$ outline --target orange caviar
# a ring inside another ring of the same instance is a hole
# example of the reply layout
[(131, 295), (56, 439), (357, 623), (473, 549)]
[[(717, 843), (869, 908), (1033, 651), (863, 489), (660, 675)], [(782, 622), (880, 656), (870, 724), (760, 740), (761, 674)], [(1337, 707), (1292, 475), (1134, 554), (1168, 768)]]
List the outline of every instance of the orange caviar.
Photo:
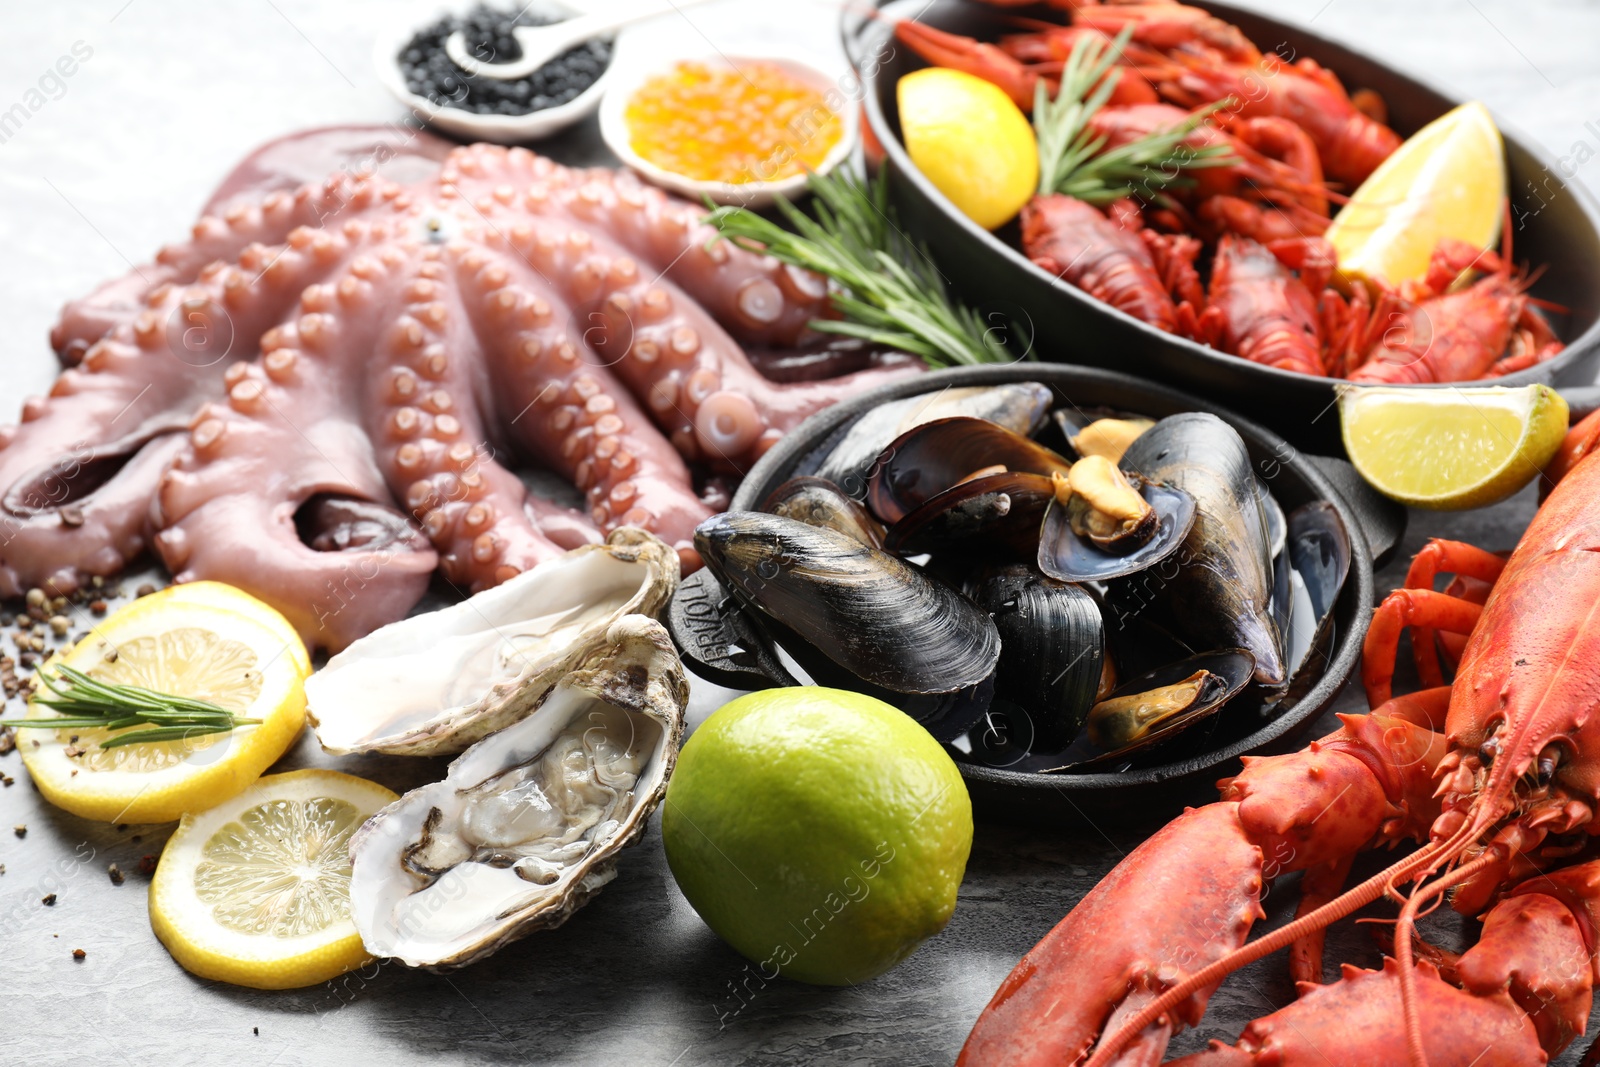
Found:
[(651, 77), (630, 97), (625, 112), (631, 147), (644, 159), (665, 170), (696, 180), (738, 183), (777, 180), (817, 167), (842, 137), (842, 124), (828, 97), (842, 97), (837, 91), (825, 93), (775, 64), (759, 62), (744, 64), (737, 70), (714, 68), (698, 61), (680, 61), (671, 71)]

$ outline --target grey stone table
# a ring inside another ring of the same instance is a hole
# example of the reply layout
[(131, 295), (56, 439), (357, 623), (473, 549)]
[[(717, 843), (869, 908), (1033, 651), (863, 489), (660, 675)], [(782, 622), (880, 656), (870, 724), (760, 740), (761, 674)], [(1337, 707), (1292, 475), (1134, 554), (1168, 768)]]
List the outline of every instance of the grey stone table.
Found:
[[(619, 879), (564, 928), (529, 939), (448, 978), (384, 964), (308, 990), (268, 994), (196, 980), (174, 965), (149, 930), (140, 857), (158, 854), (171, 827), (113, 827), (80, 821), (42, 803), (13, 754), (0, 760), (17, 785), (0, 790), (0, 828), (26, 823), (27, 837), (0, 834), (0, 1064), (522, 1064), (949, 1063), (993, 989), (1021, 955), (1152, 825), (1116, 826), (1090, 812), (1084, 824), (1028, 830), (981, 822), (958, 907), (948, 929), (890, 974), (857, 988), (825, 989), (762, 980), (700, 922), (671, 881), (654, 831), (623, 859)], [(368, 70), (374, 21), (395, 14), (391, 3), (294, 0), (111, 0), (49, 5), (7, 0), (0, 56), (0, 419), (13, 419), (23, 396), (46, 389), (56, 371), (44, 336), (60, 304), (182, 234), (216, 178), (257, 142), (304, 125), (400, 118)], [(1580, 0), (1253, 0), (1488, 102), (1501, 116), (1573, 163), (1577, 181), (1600, 185), (1600, 168), (1584, 165), (1600, 148), (1600, 72), (1591, 59), (1600, 31), (1600, 6)], [(832, 51), (835, 9), (824, 3), (726, 2), (666, 18), (630, 34), (624, 46), (668, 55), (779, 41)], [(1202, 1028), (1178, 1043), (1190, 1050), (1290, 998), (1280, 957), (1229, 979)], [(1534, 508), (1527, 493), (1490, 510), (1450, 516), (1414, 515), (1404, 554), (1432, 535), (1446, 534), (1497, 548), (1511, 545)], [(439, 772), (438, 764), (350, 758), (337, 766), (403, 789)], [(1333, 936), (1332, 954), (1370, 967), (1378, 958), (1370, 937), (1347, 922)], [(556, 149), (570, 159), (597, 157), (594, 129), (583, 128)], [(307, 737), (282, 766), (333, 765)], [(50, 73), (64, 54), (81, 59), (70, 79)], [(1382, 573), (1380, 587), (1395, 585), (1404, 569), (1396, 563)], [(130, 877), (113, 887), (105, 869), (115, 861)], [(1291, 893), (1268, 899), (1279, 922)], [(1339, 707), (1358, 710), (1359, 694), (1346, 692)], [(1444, 922), (1440, 937), (1460, 936), (1459, 923)]]

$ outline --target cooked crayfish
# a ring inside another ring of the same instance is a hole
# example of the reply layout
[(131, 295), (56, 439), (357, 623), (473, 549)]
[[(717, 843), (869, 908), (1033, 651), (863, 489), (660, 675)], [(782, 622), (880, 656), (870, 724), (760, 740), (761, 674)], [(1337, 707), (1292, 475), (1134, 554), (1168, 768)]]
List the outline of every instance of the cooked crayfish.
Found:
[[(1325, 1063), (1329, 1053), (1351, 1063), (1542, 1064), (1586, 1030), (1596, 972), (1596, 930), (1600, 928), (1600, 864), (1592, 844), (1600, 798), (1600, 605), (1584, 591), (1600, 585), (1600, 465), (1590, 451), (1600, 420), (1573, 429), (1555, 470), (1565, 471), (1509, 559), (1455, 542), (1431, 542), (1416, 558), (1406, 583), (1377, 609), (1364, 649), (1364, 680), (1372, 713), (1343, 716), (1341, 729), (1295, 754), (1247, 760), (1242, 773), (1221, 783), (1223, 800), (1186, 812), (1134, 851), (1019, 963), (979, 1018), (958, 1062), (970, 1065), (1156, 1063), (1174, 1030), (1197, 1023), (1210, 996), (1229, 972), (1289, 946), (1291, 972), (1302, 984), (1298, 1002), (1248, 1025), (1235, 1047), (1218, 1044), (1180, 1062), (1217, 1065)], [(1378, 972), (1346, 968), (1332, 985), (1321, 982), (1322, 933), (1329, 924), (1412, 882), (1395, 928), (1393, 957)], [(1454, 685), (1391, 698), (1397, 642), (1409, 625), (1424, 680), (1442, 680), (1433, 633), (1468, 634)], [(1415, 945), (1414, 925), (1421, 911), (1450, 890), (1456, 911), (1485, 918), (1480, 942), (1459, 956)], [(1290, 924), (1248, 943), (1265, 880), (1303, 870), (1300, 912)], [(1340, 892), (1358, 850), (1420, 840), (1423, 846), (1352, 889)], [(1489, 592), (1485, 603), (1434, 591), (1434, 577), (1445, 571)]]
[(1034, 197), (1024, 208), (1021, 218), (1023, 250), (1035, 264), (1104, 302), (1140, 320), (1170, 332), (1178, 328), (1180, 306), (1190, 305), (1183, 314), (1192, 319), (1204, 304), (1200, 282), (1193, 263), (1201, 248), (1197, 238), (1157, 233), (1143, 226), (1141, 211), (1130, 200), (1113, 204), (1109, 216), (1087, 203), (1058, 193)]
[(1330, 245), (1320, 237), (1288, 239), (1264, 245), (1248, 238), (1226, 235), (1220, 240), (1213, 264), (1207, 305), (1191, 334), (1209, 345), (1258, 363), (1317, 376), (1324, 374), (1321, 328), (1317, 297), (1330, 277), (1336, 259)]
[(1263, 54), (1237, 27), (1199, 8), (1174, 2), (1108, 3), (1061, 2), (1054, 5), (1071, 13), (1069, 27), (1023, 19), (1033, 32), (1005, 36), (998, 45), (980, 42), (905, 19), (895, 27), (898, 39), (930, 62), (963, 70), (998, 84), (1025, 110), (1032, 106), (1036, 84), (1042, 79), (1050, 86), (1077, 40), (1088, 33), (1107, 38), (1130, 26), (1133, 34), (1119, 61), (1134, 77), (1122, 77), (1113, 102), (1123, 104), (1162, 100), (1188, 108), (1232, 98), (1231, 111), (1243, 118), (1275, 117), (1290, 120), (1311, 136), (1327, 175), (1354, 188), (1400, 145), (1400, 138), (1372, 113), (1382, 113), (1382, 102), (1368, 91), (1351, 96), (1333, 73), (1309, 58), (1291, 62), (1274, 53)]
[[(1398, 295), (1381, 291), (1366, 328), (1356, 325), (1356, 344), (1366, 343), (1366, 355), (1348, 377), (1356, 382), (1409, 383), (1449, 382), (1499, 376), (1551, 358), (1564, 348), (1526, 294), (1527, 280), (1511, 269), (1509, 248), (1504, 256), (1481, 251), (1463, 242), (1445, 239), (1436, 250), (1425, 282)], [(1448, 290), (1462, 271), (1470, 269), (1488, 271), (1481, 279), (1458, 291)]]

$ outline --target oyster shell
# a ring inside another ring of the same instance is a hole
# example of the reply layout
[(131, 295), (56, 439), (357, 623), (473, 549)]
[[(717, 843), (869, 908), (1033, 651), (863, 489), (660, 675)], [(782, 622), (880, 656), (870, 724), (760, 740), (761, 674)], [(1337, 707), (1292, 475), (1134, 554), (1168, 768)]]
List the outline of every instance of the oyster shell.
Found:
[(524, 718), (478, 742), (451, 763), (446, 780), (413, 790), (372, 817), (351, 839), (351, 915), (368, 951), (415, 966), (444, 971), (466, 965), (531, 932), (560, 925), (613, 878), (619, 851), (639, 838), (663, 795), (679, 749), (689, 685), (666, 631), (650, 618), (631, 614), (607, 627), (604, 649), (542, 693)]
[(388, 625), (351, 644), (306, 682), (308, 716), (324, 749), (332, 753), (377, 752), (418, 755), (458, 753), (477, 740), (520, 719), (564, 675), (603, 644), (609, 627), (626, 614), (657, 615), (671, 597), (678, 580), (677, 555), (669, 546), (644, 531), (624, 527), (613, 532), (604, 544), (582, 546), (453, 606)]

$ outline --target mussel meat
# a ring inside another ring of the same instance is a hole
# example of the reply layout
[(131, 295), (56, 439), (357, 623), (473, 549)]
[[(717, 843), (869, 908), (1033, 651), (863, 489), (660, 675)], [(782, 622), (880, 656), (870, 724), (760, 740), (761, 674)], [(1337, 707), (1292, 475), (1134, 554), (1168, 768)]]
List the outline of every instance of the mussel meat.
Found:
[(1142, 476), (1187, 491), (1196, 501), (1197, 514), (1172, 573), (1141, 584), (1154, 598), (1167, 604), (1180, 631), (1198, 648), (1246, 648), (1255, 658), (1255, 679), (1265, 686), (1281, 686), (1286, 681), (1281, 636), (1271, 613), (1272, 586), (1270, 544), (1248, 452), (1237, 431), (1212, 414), (1191, 412), (1165, 418), (1136, 440), (1124, 455), (1123, 467)]
[(1058, 473), (1052, 476), (1056, 499), (1065, 509), (1068, 522), (1074, 533), (1113, 555), (1123, 555), (1148, 542), (1157, 532), (1159, 521), (1153, 508), (1112, 461), (1102, 456), (1090, 456), (1079, 460), (1064, 476)]
[(1154, 425), (1154, 421), (1146, 418), (1100, 418), (1089, 423), (1075, 433), (1069, 433), (1067, 440), (1076, 454), (1084, 458), (1098, 456), (1119, 464), (1125, 451), (1137, 437)]
[(1087, 720), (1090, 739), (1096, 746), (1109, 751), (1121, 750), (1146, 738), (1191, 709), (1210, 702), (1229, 687), (1227, 680), (1201, 667), (1181, 681), (1147, 691), (1109, 698), (1094, 705)]
[(1103, 582), (1152, 568), (1180, 551), (1196, 520), (1196, 501), (1184, 490), (1141, 478), (1138, 493), (1150, 508), (1154, 529), (1141, 541), (1138, 536), (1098, 543), (1078, 530), (1071, 510), (1056, 499), (1047, 508), (1039, 538), (1036, 559), (1037, 567), (1050, 577), (1067, 582)]

